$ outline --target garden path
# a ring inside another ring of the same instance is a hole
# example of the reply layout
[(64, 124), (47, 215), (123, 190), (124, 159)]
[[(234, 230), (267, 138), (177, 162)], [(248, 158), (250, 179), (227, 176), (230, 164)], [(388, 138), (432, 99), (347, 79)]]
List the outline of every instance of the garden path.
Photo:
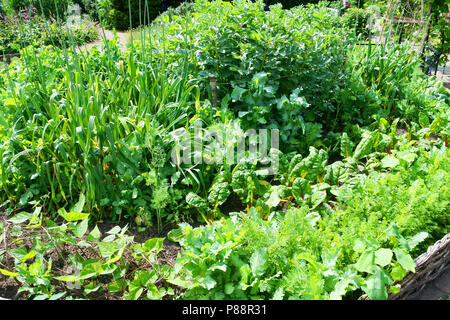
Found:
[(425, 286), (425, 288), (411, 296), (406, 299), (411, 300), (448, 300), (450, 296), (450, 266), (449, 264), (439, 277), (434, 280)]
[(439, 65), (437, 73), (437, 78), (441, 80), (446, 88), (450, 91), (450, 61), (448, 61), (445, 67)]
[[(83, 45), (78, 47), (76, 51), (83, 49), (89, 49), (95, 46), (99, 48), (105, 38), (107, 40), (112, 40), (114, 37), (114, 31), (108, 30), (103, 30), (100, 28), (98, 28), (98, 32), (100, 37), (100, 39), (94, 42)], [(126, 32), (122, 32), (116, 31), (116, 33), (119, 39), (119, 45), (122, 51), (126, 48), (126, 44), (128, 43), (128, 33)]]

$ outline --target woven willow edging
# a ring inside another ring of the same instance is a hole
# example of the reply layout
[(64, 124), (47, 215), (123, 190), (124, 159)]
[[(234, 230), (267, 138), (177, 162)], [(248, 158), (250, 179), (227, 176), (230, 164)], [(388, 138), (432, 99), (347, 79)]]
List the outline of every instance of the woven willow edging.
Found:
[[(415, 273), (409, 272), (402, 281), (394, 283), (400, 285), (401, 290), (397, 293), (388, 295), (388, 300), (405, 300), (410, 296), (422, 290), (428, 284), (438, 277), (445, 269), (449, 265), (450, 259), (450, 233), (439, 240), (433, 245), (429, 247), (427, 251), (415, 259), (416, 266)], [(360, 300), (370, 300), (366, 294), (360, 297)]]
[(409, 272), (404, 279), (400, 282), (401, 288), (399, 292), (395, 294), (391, 294), (388, 298), (390, 300), (394, 300), (405, 299), (409, 296), (422, 290), (429, 283), (438, 277), (448, 265), (450, 261), (450, 232), (440, 240), (437, 241), (434, 245), (429, 247), (426, 253), (422, 254), (415, 260), (416, 264), (416, 272), (414, 273)]

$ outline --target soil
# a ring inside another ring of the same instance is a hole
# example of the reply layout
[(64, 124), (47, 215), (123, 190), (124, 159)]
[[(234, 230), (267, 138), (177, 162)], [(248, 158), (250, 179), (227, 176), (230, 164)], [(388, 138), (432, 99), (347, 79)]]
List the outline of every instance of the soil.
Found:
[[(85, 259), (99, 259), (98, 253), (93, 249), (89, 247), (82, 247), (68, 243), (64, 243), (54, 248), (45, 254), (46, 259), (51, 258), (53, 262), (52, 271), (54, 277), (71, 274), (71, 267), (68, 257), (78, 255)], [(101, 276), (98, 279), (101, 284), (102, 289), (84, 296), (82, 289), (72, 289), (65, 286), (63, 282), (56, 281), (52, 284), (57, 288), (57, 292), (66, 291), (66, 296), (71, 296), (77, 299), (102, 300), (121, 300), (124, 292), (112, 293), (104, 286), (111, 281), (111, 276)], [(12, 215), (8, 217), (4, 212), (0, 212), (0, 221), (4, 226), (6, 233), (6, 237), (0, 241), (0, 248), (8, 251), (13, 248), (26, 246), (27, 248), (31, 248), (33, 244), (33, 237), (40, 233), (43, 239), (46, 235), (44, 229), (28, 229), (22, 228), (22, 233), (19, 239), (23, 240), (20, 244), (16, 243), (8, 230), (12, 230), (13, 224), (7, 221)], [(0, 298), (15, 300), (27, 300), (26, 293), (19, 293), (18, 289), (23, 285), (12, 278), (6, 277), (0, 274)], [(128, 234), (133, 235), (135, 243), (142, 243), (151, 238), (158, 237), (166, 237), (167, 233), (175, 226), (166, 225), (159, 233), (155, 228), (149, 229), (139, 232), (137, 226), (131, 226), (128, 231)], [(165, 265), (174, 266), (177, 256), (180, 251), (180, 246), (177, 244), (165, 239), (163, 243), (163, 250), (159, 253), (157, 257), (159, 265)], [(124, 262), (130, 266), (127, 274), (132, 274), (137, 270), (143, 270), (152, 268), (144, 259), (138, 262), (132, 257), (131, 250), (125, 249), (123, 256)], [(103, 235), (117, 225), (124, 227), (126, 223), (100, 222), (96, 224)], [(0, 268), (11, 270), (13, 269), (13, 258), (6, 254), (0, 261)], [(163, 279), (154, 284), (159, 288), (168, 286)], [(182, 289), (171, 285), (174, 290), (176, 295), (182, 292)], [(89, 227), (87, 234), (94, 228)]]
[(244, 204), (236, 193), (232, 192), (228, 198), (219, 208), (220, 211), (225, 214), (228, 214), (232, 212), (238, 212), (243, 211), (246, 209), (246, 205)]

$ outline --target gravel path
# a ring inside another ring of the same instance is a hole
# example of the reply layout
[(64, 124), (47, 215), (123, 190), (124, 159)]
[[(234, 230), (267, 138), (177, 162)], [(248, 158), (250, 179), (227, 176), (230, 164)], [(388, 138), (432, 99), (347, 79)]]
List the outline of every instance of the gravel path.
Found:
[[(100, 39), (94, 42), (83, 45), (77, 48), (77, 50), (84, 49), (89, 49), (95, 46), (99, 47), (102, 43), (104, 39), (108, 40), (112, 40), (114, 37), (114, 31), (107, 30), (103, 30), (100, 28), (98, 28), (98, 32), (100, 37)], [(128, 33), (126, 32), (122, 32), (116, 31), (116, 33), (119, 38), (119, 45), (121, 48), (121, 50), (125, 50), (126, 46), (128, 42)]]
[(426, 285), (424, 289), (412, 295), (407, 298), (409, 300), (450, 300), (450, 265), (448, 265), (441, 275), (430, 283)]
[(438, 68), (437, 75), (436, 73), (437, 78), (441, 80), (444, 84), (444, 86), (448, 89), (446, 90), (450, 90), (450, 61), (448, 61), (446, 66), (439, 66)]

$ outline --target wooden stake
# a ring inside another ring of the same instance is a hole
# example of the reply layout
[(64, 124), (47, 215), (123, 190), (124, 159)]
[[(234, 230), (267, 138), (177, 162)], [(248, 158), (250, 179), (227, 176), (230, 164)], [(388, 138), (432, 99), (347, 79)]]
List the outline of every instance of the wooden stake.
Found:
[(426, 33), (421, 45), (420, 53), (420, 57), (423, 58), (424, 53), (425, 49), (425, 46), (428, 41), (430, 32), (431, 22), (431, 11), (430, 0), (428, 0), (428, 12), (427, 14), (428, 16), (426, 28)]
[(213, 107), (217, 107), (217, 95), (216, 82), (215, 78), (213, 74), (210, 74), (209, 76), (211, 89), (212, 95), (212, 101)]

